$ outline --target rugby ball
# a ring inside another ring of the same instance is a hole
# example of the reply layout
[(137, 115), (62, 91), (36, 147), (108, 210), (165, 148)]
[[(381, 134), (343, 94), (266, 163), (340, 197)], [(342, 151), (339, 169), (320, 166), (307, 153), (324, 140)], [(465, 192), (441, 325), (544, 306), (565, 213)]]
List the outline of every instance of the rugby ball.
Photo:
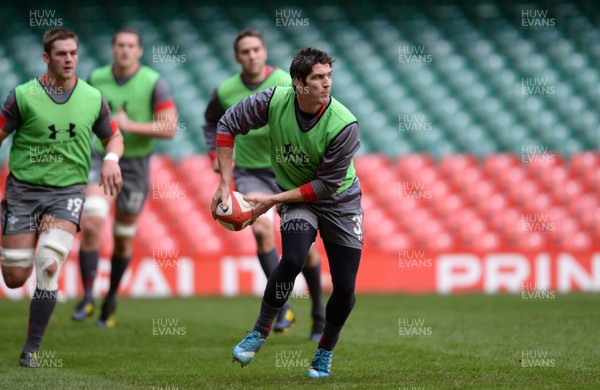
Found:
[(217, 221), (225, 228), (232, 231), (240, 231), (250, 224), (252, 218), (253, 210), (252, 205), (243, 199), (243, 194), (233, 190), (229, 195), (227, 202), (228, 209), (224, 211), (221, 207), (221, 202), (217, 207), (216, 211), (217, 217)]

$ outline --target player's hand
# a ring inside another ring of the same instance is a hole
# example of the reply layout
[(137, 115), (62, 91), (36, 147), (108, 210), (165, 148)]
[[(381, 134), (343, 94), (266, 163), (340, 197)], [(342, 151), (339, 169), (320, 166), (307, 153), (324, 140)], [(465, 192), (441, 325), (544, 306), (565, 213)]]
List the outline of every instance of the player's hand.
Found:
[(113, 118), (119, 129), (123, 132), (128, 132), (130, 128), (130, 124), (131, 122), (126, 113), (123, 107), (119, 108), (118, 112)]
[(260, 193), (256, 193), (244, 196), (244, 200), (250, 203), (253, 207), (253, 215), (251, 223), (252, 225), (256, 220), (256, 219), (266, 212), (272, 207), (276, 204), (271, 195), (264, 194)]
[(229, 196), (229, 185), (219, 185), (213, 196), (211, 203), (211, 209), (212, 217), (216, 220), (217, 215), (215, 214), (220, 202), (223, 212), (228, 209), (227, 203)]
[(104, 194), (112, 196), (118, 194), (121, 190), (123, 185), (120, 167), (118, 162), (110, 160), (105, 160), (103, 163), (101, 172), (100, 177), (100, 185), (104, 187)]

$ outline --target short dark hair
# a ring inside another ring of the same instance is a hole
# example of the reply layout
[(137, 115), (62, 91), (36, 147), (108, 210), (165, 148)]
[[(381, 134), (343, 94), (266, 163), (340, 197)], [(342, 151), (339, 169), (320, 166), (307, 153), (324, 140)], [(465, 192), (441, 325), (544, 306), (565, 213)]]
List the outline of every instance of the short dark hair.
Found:
[(306, 77), (311, 73), (313, 65), (318, 64), (328, 64), (331, 66), (335, 60), (327, 53), (323, 51), (308, 47), (310, 48), (303, 48), (296, 51), (290, 66), (290, 75), (293, 80), (299, 80), (305, 83), (306, 81)]
[(44, 33), (43, 39), (44, 53), (51, 54), (52, 47), (54, 42), (58, 40), (74, 39), (77, 44), (78, 42), (78, 36), (72, 31), (68, 29), (64, 28), (58, 28), (54, 29), (48, 30)]
[(116, 41), (117, 36), (121, 33), (128, 33), (136, 35), (138, 39), (139, 46), (141, 47), (142, 45), (142, 41), (140, 32), (136, 29), (132, 27), (120, 27), (114, 34), (112, 40), (112, 45), (114, 45)]
[(255, 37), (259, 39), (265, 48), (266, 44), (263, 35), (257, 31), (249, 29), (245, 29), (241, 31), (240, 31), (236, 37), (234, 41), (234, 53), (237, 54), (237, 47), (240, 40), (247, 37)]

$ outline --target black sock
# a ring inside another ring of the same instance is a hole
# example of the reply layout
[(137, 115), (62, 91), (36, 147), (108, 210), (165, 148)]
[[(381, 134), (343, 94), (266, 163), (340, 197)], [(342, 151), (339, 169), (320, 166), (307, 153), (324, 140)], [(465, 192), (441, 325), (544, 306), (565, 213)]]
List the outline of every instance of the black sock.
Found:
[(273, 270), (277, 267), (279, 261), (279, 254), (275, 248), (269, 252), (263, 253), (258, 253), (258, 257), (262, 268), (268, 280)]
[(266, 338), (271, 330), (272, 324), (280, 309), (273, 307), (269, 305), (263, 300), (261, 306), (260, 312), (256, 322), (253, 330), (259, 332), (262, 339), (266, 339)]
[(353, 248), (334, 243), (324, 240), (324, 244), (328, 257), (333, 286), (333, 290), (326, 308), (326, 319), (325, 328), (319, 343), (319, 347), (329, 351), (333, 350), (338, 339), (341, 330), (352, 310), (355, 303), (355, 298), (354, 289), (362, 251), (361, 249)]
[(96, 275), (99, 258), (99, 250), (85, 251), (82, 249), (80, 249), (79, 256), (79, 261), (82, 280), (83, 285), (84, 289), (84, 300), (88, 302), (93, 301), (93, 286)]
[[(257, 253), (262, 268), (268, 280), (274, 269), (278, 266), (279, 262), (279, 255), (275, 247), (272, 251), (264, 253)], [(285, 313), (290, 307), (289, 303), (286, 302), (280, 311), (280, 315), (285, 315)]]
[[(295, 280), (297, 276), (303, 269), (309, 249), (315, 239), (317, 234), (317, 230), (305, 220), (299, 219), (286, 221), (282, 228), (282, 244), (283, 252), (282, 259), (272, 273), (268, 280), (263, 299), (268, 304), (272, 307), (280, 308), (284, 306), (290, 296), (293, 289)], [(303, 230), (285, 229), (286, 224), (291, 224), (291, 226), (302, 226)]]
[(270, 275), (264, 292), (261, 310), (255, 326), (255, 329), (262, 333), (264, 332), (268, 335), (272, 323), (278, 312), (284, 308), (293, 289), (295, 278), (301, 271), (304, 265), (308, 251), (316, 236), (317, 230), (304, 220), (296, 219), (285, 223), (292, 223), (292, 226), (300, 226), (307, 227), (300, 231), (289, 229), (285, 229), (282, 225), (282, 240), (283, 254), (282, 259)]
[(320, 331), (323, 329), (325, 318), (325, 312), (322, 300), (320, 267), (320, 261), (318, 264), (312, 267), (305, 266), (302, 271), (303, 275), (306, 280), (312, 301), (312, 315), (314, 323), (313, 324), (313, 330)]
[(30, 309), (29, 326), (27, 338), (22, 352), (38, 351), (44, 336), (45, 331), (56, 304), (57, 298), (57, 290), (53, 291), (40, 290), (36, 288), (30, 303)]
[(333, 325), (328, 322), (325, 322), (325, 326), (319, 342), (318, 347), (327, 351), (332, 351), (334, 348), (339, 338), (340, 333), (343, 326), (337, 326)]
[(110, 285), (108, 293), (105, 301), (113, 300), (116, 296), (122, 277), (130, 261), (131, 256), (127, 257), (121, 257), (114, 254), (111, 260), (111, 270)]

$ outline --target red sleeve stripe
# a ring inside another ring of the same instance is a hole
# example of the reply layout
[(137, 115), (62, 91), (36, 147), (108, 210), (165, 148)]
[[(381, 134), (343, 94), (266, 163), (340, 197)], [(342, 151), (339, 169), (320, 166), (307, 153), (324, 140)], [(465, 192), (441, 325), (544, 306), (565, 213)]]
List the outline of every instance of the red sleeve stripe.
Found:
[(318, 199), (315, 193), (311, 184), (312, 183), (307, 183), (299, 187), (301, 192), (302, 197), (305, 202), (309, 202), (314, 201)]
[(114, 134), (118, 131), (118, 127), (114, 119), (112, 119), (110, 123), (110, 126), (113, 133)]
[(5, 127), (7, 122), (7, 120), (0, 112), (0, 129), (4, 130)]
[(216, 141), (216, 146), (219, 147), (234, 147), (234, 136), (225, 134), (217, 134)]
[(171, 99), (155, 104), (154, 110), (155, 112), (159, 112), (166, 109), (175, 107), (175, 104), (173, 100)]

